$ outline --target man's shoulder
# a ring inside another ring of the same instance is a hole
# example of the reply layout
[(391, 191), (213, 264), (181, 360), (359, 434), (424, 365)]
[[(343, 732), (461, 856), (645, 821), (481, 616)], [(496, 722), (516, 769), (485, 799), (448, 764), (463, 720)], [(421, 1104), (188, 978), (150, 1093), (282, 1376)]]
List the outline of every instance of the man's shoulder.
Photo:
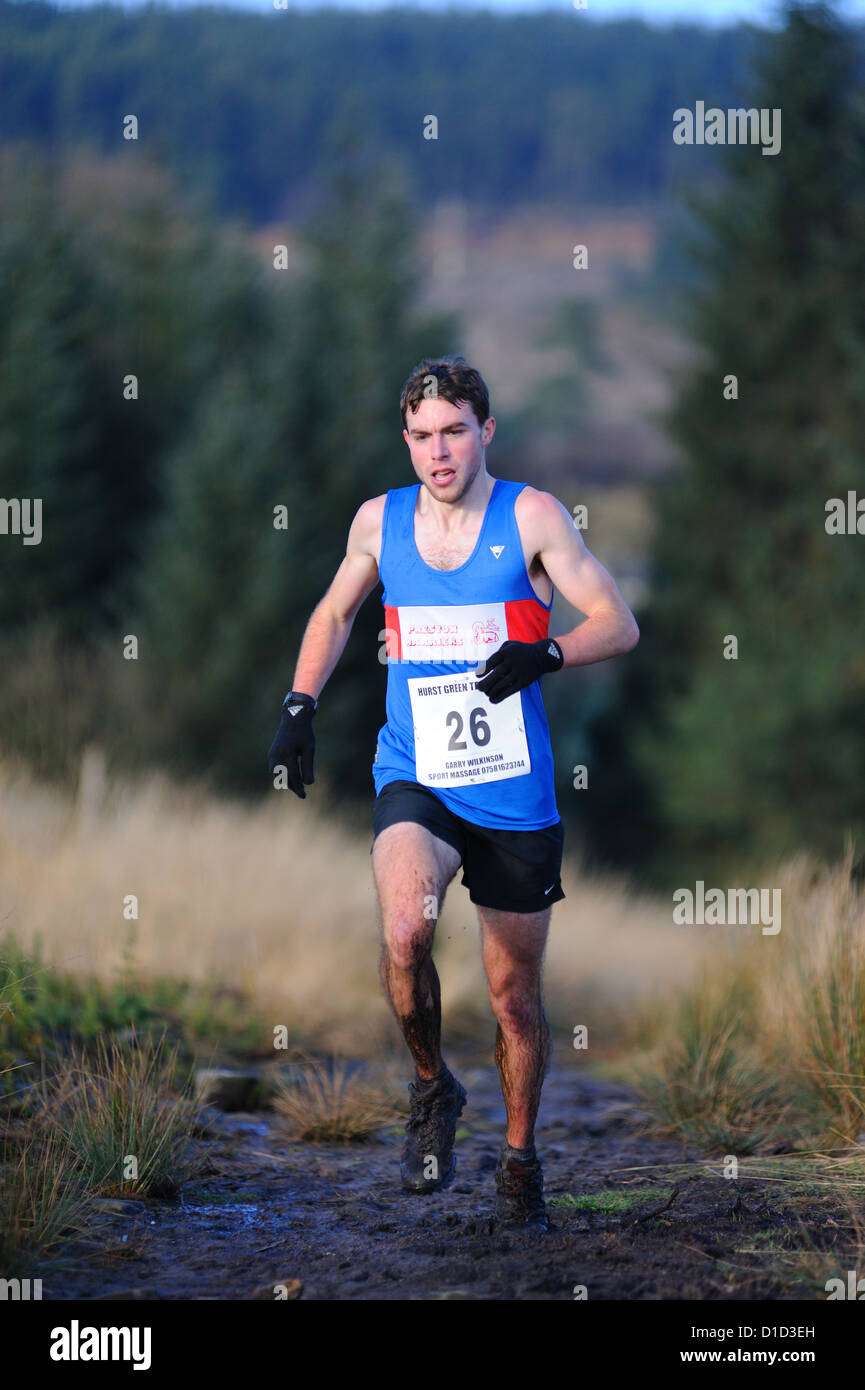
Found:
[(417, 483), (403, 487), (390, 489), (386, 492), (371, 498), (362, 503), (357, 512), (357, 517), (372, 518), (381, 521), (386, 503), (389, 495), (402, 496), (417, 490)]
[(349, 554), (357, 551), (371, 554), (377, 557), (379, 553), (383, 512), (387, 494), (383, 494), (363, 501), (355, 514), (349, 531), (348, 546)]
[(514, 512), (521, 528), (527, 527), (534, 531), (538, 529), (543, 530), (561, 523), (562, 516), (567, 514), (561, 502), (551, 493), (524, 483), (514, 501)]
[(526, 483), (518, 483), (514, 485), (520, 489), (515, 499), (515, 507), (521, 512), (528, 516), (535, 515), (541, 516), (547, 514), (556, 509), (561, 505), (553, 494)]
[(361, 505), (355, 515), (359, 518), (381, 518), (387, 498), (387, 492), (365, 500)]

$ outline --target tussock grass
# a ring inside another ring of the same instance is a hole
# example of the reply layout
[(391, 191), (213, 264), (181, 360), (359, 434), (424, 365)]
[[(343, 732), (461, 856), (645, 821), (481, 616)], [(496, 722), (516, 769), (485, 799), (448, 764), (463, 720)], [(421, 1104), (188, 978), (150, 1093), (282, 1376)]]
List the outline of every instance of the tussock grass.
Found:
[(767, 1069), (753, 1033), (752, 1022), (756, 1003), (753, 979), (724, 973), (704, 977), (697, 986), (672, 1006), (667, 1033), (648, 1066), (645, 1060), (635, 1066), (634, 1077), (656, 1116), (659, 1126), (711, 1151), (743, 1155), (753, 1153), (762, 1146), (790, 1139), (792, 1098), (784, 1093), (777, 1076)]
[(91, 1195), (130, 1197), (174, 1196), (188, 1170), (183, 1154), (195, 1113), (195, 1102), (188, 1096), (172, 1096), (177, 1062), (176, 1049), (169, 1051), (164, 1040), (133, 1039), (122, 1044), (113, 1039), (100, 1041), (93, 1056), (76, 1049), (52, 1082), (35, 1124), (62, 1136), (76, 1164), (83, 1184)]
[[(0, 1121), (0, 1278), (28, 1278), (39, 1260), (50, 1257), (62, 1240), (77, 1229), (85, 1201), (77, 1177), (75, 1157), (67, 1143), (54, 1133), (28, 1133), (26, 1129), (11, 1130), (8, 1124)], [(11, 1009), (11, 988), (0, 976), (0, 1025)], [(19, 1067), (10, 1064), (0, 1066), (0, 1084), (10, 1080)]]
[(850, 844), (838, 864), (826, 865), (805, 854), (790, 859), (763, 880), (782, 888), (782, 931), (772, 938), (745, 927), (746, 935), (718, 937), (711, 966), (695, 973), (686, 989), (670, 992), (643, 1016), (642, 1033), (647, 1045), (618, 1071), (641, 1088), (660, 1126), (709, 1149), (743, 1156), (765, 1148), (793, 1150), (849, 1143), (865, 1130), (865, 897), (853, 874), (854, 854)]
[[(5, 1277), (24, 1277), (55, 1255), (66, 1240), (82, 1230), (88, 1201), (95, 1196), (146, 1197), (173, 1196), (189, 1170), (183, 1152), (195, 1109), (191, 1099), (173, 1096), (176, 1053), (167, 1051), (164, 1039), (133, 1038), (126, 1042), (103, 1038), (90, 1052), (79, 1048), (39, 1087), (38, 1099), (26, 1123), (6, 1124), (0, 1139), (0, 1269)], [(131, 1157), (138, 1163), (134, 1174), (127, 1164)]]
[[(182, 1147), (195, 1110), (190, 1099), (172, 1099), (178, 1051), (166, 1052), (165, 1039), (137, 1038), (134, 1029), (121, 1040), (105, 1035), (92, 1042), (89, 1025), (72, 1008), (73, 1002), (105, 1003), (83, 984), (55, 977), (41, 962), (28, 959), (13, 940), (0, 961), (0, 1119), (0, 1273), (4, 1278), (25, 1277), (55, 1255), (64, 1241), (82, 1230), (85, 1208), (92, 1195), (164, 1195), (175, 1192), (183, 1171)], [(25, 1106), (9, 1083), (25, 1069), (8, 1059), (10, 1047), (39, 1055), (37, 1079), (27, 1085)], [(44, 1045), (64, 1036), (77, 1038), (64, 1058), (53, 1057), (51, 1072), (46, 1071)], [(138, 1163), (134, 1178), (124, 1174), (130, 1156)]]
[(853, 876), (854, 850), (849, 844), (843, 859), (833, 868), (819, 867), (804, 855), (788, 866), (789, 934), (776, 988), (765, 989), (762, 1002), (765, 1010), (767, 1054), (781, 1060), (797, 1076), (804, 1102), (838, 1140), (849, 1142), (865, 1131), (865, 892)]
[(38, 1271), (46, 1257), (52, 1257), (64, 1240), (79, 1231), (87, 1197), (80, 1183), (76, 1157), (67, 1141), (60, 1136), (48, 1133), (24, 1135), (13, 1143), (7, 1134), (0, 1144), (0, 1272), (5, 1278), (26, 1277)]
[(381, 1129), (408, 1112), (408, 1102), (398, 1092), (395, 1082), (375, 1083), (354, 1069), (345, 1059), (328, 1062), (315, 1062), (304, 1068), (294, 1083), (279, 1081), (274, 1101), (274, 1109), (287, 1137), (308, 1142), (337, 1144), (366, 1142)]

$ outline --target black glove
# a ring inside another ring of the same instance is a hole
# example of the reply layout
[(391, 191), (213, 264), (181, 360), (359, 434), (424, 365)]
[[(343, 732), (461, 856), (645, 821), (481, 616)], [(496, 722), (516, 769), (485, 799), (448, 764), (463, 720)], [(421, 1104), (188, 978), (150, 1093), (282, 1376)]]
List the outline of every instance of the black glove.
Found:
[(306, 796), (304, 785), (314, 783), (313, 762), (315, 743), (312, 725), (316, 702), (310, 696), (291, 693), (284, 704), (280, 725), (269, 751), (268, 760), (269, 772), (273, 775), (277, 767), (285, 766), (287, 774), (287, 781), (291, 790), (303, 800)]
[(564, 657), (558, 645), (553, 639), (546, 638), (533, 642), (507, 641), (478, 669), (483, 679), (477, 682), (476, 689), (482, 692), (492, 704), (496, 704), (528, 686), (544, 674), (560, 669), (564, 663)]

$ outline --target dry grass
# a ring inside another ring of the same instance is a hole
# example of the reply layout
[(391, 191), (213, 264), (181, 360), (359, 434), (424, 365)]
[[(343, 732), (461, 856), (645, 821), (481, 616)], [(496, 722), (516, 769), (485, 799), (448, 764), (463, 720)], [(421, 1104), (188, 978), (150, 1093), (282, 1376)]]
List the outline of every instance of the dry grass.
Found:
[(865, 1131), (865, 894), (852, 877), (854, 850), (849, 844), (843, 859), (830, 869), (820, 866), (803, 854), (787, 866), (784, 905), (784, 949), (773, 987), (764, 989), (762, 999), (767, 1059), (795, 1076), (815, 1112), (824, 1111), (832, 1135), (846, 1142)]
[[(263, 1047), (277, 1024), (311, 1048), (358, 1059), (400, 1047), (379, 987), (377, 910), (369, 861), (369, 840), (322, 816), (314, 801), (272, 796), (256, 809), (173, 785), (161, 775), (133, 784), (108, 782), (99, 753), (92, 750), (83, 763), (78, 796), (73, 802), (0, 764), (0, 927), (12, 928), (24, 946), (39, 937), (52, 964), (106, 979), (122, 965), (127, 925), (121, 915), (125, 894), (139, 896), (136, 951), (138, 974), (223, 982), (244, 990), (261, 1010)], [(764, 935), (755, 928), (674, 927), (669, 903), (637, 896), (621, 881), (590, 879), (572, 857), (562, 873), (568, 898), (556, 907), (547, 955), (546, 994), (553, 1025), (564, 1035), (587, 1023), (590, 1063), (628, 1047), (631, 1056), (623, 1076), (640, 1079), (661, 1122), (714, 1151), (750, 1153), (768, 1144), (828, 1148), (865, 1130), (865, 900), (853, 875), (852, 847), (838, 864), (824, 865), (803, 854), (766, 870), (761, 881), (782, 888), (783, 922), (778, 936)], [(493, 1028), (479, 954), (476, 914), (458, 881), (452, 885), (437, 928), (436, 961), (442, 981), (446, 1045), (461, 1035), (492, 1039)]]
[(764, 1068), (758, 1050), (744, 1043), (723, 1007), (723, 996), (706, 987), (694, 997), (687, 996), (674, 1017), (673, 1030), (650, 1067), (644, 1064), (636, 1069), (636, 1078), (662, 1127), (698, 1144), (709, 1151), (746, 1155), (768, 1144), (789, 1141), (791, 1104), (779, 1094), (776, 1080)]
[(279, 1082), (273, 1106), (288, 1138), (309, 1142), (332, 1143), (366, 1142), (386, 1125), (394, 1123), (407, 1113), (407, 1103), (393, 1081), (376, 1084), (357, 1072), (344, 1060), (335, 1060), (331, 1063), (315, 1062), (306, 1067), (293, 1083)]
[[(274, 795), (257, 809), (177, 787), (158, 774), (136, 784), (107, 781), (100, 754), (93, 749), (83, 760), (78, 797), (74, 802), (0, 763), (0, 927), (13, 930), (24, 948), (41, 938), (46, 959), (54, 966), (109, 980), (121, 966), (128, 925), (121, 915), (126, 894), (139, 897), (135, 961), (140, 977), (171, 975), (196, 982), (221, 981), (249, 992), (265, 1014), (264, 1046), (276, 1025), (285, 1024), (292, 1036), (343, 1055), (366, 1056), (394, 1040), (394, 1026), (381, 994), (378, 972), (379, 930), (367, 837), (350, 833), (336, 820), (324, 820), (314, 801)], [(592, 1045), (620, 1037), (638, 1008), (666, 985), (684, 986), (702, 955), (700, 944), (672, 925), (669, 905), (631, 895), (621, 883), (588, 879), (570, 859), (562, 875), (568, 900), (556, 906), (547, 957), (546, 990), (553, 1023), (569, 1034), (577, 1023), (590, 1024)], [(438, 928), (436, 950), (447, 1027), (492, 1030), (479, 949), (476, 913), (458, 879), (450, 889)]]
[(826, 865), (805, 854), (793, 857), (763, 879), (782, 889), (782, 930), (774, 937), (752, 932), (740, 937), (719, 936), (709, 969), (695, 976), (686, 990), (667, 993), (644, 1017), (644, 1032), (655, 1044), (619, 1069), (619, 1075), (638, 1082), (664, 1125), (711, 1149), (744, 1154), (770, 1143), (811, 1147), (850, 1142), (865, 1130), (865, 897), (852, 875), (854, 855), (850, 845), (835, 865)]

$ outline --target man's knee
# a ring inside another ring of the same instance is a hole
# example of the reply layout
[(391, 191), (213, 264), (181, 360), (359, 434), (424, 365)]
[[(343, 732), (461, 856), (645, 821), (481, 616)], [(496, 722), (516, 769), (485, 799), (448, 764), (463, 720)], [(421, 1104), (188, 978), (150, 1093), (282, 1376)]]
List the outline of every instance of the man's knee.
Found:
[(417, 970), (431, 953), (433, 941), (434, 922), (424, 921), (418, 922), (417, 918), (410, 915), (397, 915), (385, 924), (383, 930), (383, 956), (391, 964), (399, 969), (409, 971)]
[(489, 981), (489, 992), (492, 1009), (499, 1026), (506, 1032), (521, 1035), (535, 1032), (545, 1021), (539, 980), (528, 981), (506, 976)]

